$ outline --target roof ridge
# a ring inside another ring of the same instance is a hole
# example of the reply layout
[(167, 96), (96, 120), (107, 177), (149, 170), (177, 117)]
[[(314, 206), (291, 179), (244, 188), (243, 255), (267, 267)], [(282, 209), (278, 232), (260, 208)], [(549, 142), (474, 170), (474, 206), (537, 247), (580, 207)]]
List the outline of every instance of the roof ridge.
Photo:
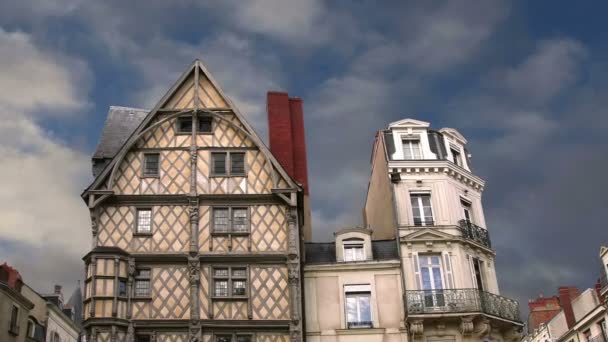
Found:
[(112, 105), (108, 108), (112, 109), (123, 110), (129, 110), (145, 112), (149, 112), (151, 110), (149, 109), (138, 108), (132, 107), (118, 106), (114, 106)]

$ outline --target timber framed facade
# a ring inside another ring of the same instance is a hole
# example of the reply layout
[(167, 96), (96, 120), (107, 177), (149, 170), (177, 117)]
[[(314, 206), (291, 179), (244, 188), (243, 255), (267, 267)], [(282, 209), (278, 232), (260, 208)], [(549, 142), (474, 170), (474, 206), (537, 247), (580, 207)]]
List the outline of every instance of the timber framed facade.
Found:
[(82, 194), (91, 214), (92, 249), (85, 257), (84, 328), (89, 342), (149, 341), (164, 342), (206, 341), (257, 342), (302, 341), (301, 260), (304, 194), (302, 186), (292, 179), (262, 142), (245, 118), (225, 95), (201, 61), (196, 60), (151, 111), (119, 107), (111, 107), (98, 149), (93, 158), (94, 181)]

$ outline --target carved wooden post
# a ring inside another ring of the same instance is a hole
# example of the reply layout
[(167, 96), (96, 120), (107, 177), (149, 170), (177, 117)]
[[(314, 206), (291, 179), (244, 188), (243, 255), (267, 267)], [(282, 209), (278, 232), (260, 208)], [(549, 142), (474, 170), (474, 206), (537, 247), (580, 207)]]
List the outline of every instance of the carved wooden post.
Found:
[(91, 330), (90, 341), (88, 342), (97, 342), (97, 332), (95, 327), (92, 327)]
[(98, 212), (99, 212), (97, 208), (92, 208), (90, 211), (91, 224), (92, 236), (92, 249), (94, 249), (98, 244), (97, 235), (98, 237)]
[(199, 212), (199, 204), (197, 198), (191, 198), (189, 201), (190, 205), (189, 206), (189, 215), (191, 228), (190, 241), (190, 254), (195, 256), (198, 252), (198, 234)]
[(132, 317), (132, 299), (134, 279), (136, 271), (136, 267), (134, 258), (130, 257), (128, 260), (128, 266), (127, 271), (128, 275), (127, 286), (127, 313), (126, 313), (129, 324), (127, 330), (127, 342), (134, 342), (135, 338), (133, 322), (131, 321)]
[(189, 326), (189, 338), (190, 342), (199, 342), (201, 338), (199, 299), (200, 268), (200, 262), (198, 257), (189, 257), (188, 264), (188, 268), (190, 284), (190, 316), (191, 318)]
[(90, 308), (89, 317), (94, 317), (95, 315), (95, 300), (94, 296), (96, 295), (96, 274), (97, 266), (96, 257), (92, 256), (90, 261), (91, 267), (91, 295)]
[(286, 211), (288, 228), (288, 274), (288, 282), (290, 286), (291, 308), (290, 337), (291, 342), (297, 342), (302, 341), (302, 334), (300, 314), (301, 314), (300, 301), (301, 294), (300, 289), (301, 278), (300, 277), (300, 260), (298, 256), (299, 244), (299, 232), (297, 218), (297, 212), (295, 208), (286, 207)]

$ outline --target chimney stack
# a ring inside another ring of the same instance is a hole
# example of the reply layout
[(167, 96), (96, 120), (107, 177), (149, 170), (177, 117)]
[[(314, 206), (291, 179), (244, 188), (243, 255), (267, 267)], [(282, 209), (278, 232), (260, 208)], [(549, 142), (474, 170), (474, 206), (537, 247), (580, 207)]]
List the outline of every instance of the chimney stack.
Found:
[(61, 294), (62, 286), (60, 285), (56, 285), (58, 284), (54, 285), (54, 294)]
[(560, 302), (561, 307), (564, 312), (566, 319), (569, 330), (573, 325), (574, 327), (575, 319), (572, 306), (572, 300), (581, 294), (577, 287), (571, 286), (562, 286), (558, 288), (558, 294)]
[(310, 241), (312, 237), (310, 222), (311, 218), (309, 192), (309, 186), (307, 172), (307, 161), (304, 120), (303, 115), (303, 103), (302, 99), (296, 97), (292, 98), (285, 92), (269, 91), (267, 94), (267, 105), (270, 151), (275, 157), (291, 178), (302, 185), (304, 190), (304, 223), (302, 229), (305, 241)]

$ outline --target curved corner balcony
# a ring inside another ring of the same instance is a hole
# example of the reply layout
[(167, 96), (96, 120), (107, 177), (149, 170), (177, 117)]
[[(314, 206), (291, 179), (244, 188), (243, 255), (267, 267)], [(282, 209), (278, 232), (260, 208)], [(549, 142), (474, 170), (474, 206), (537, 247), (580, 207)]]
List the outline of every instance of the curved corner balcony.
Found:
[(491, 243), (488, 231), (486, 229), (476, 225), (468, 220), (459, 220), (459, 228), (461, 232), (464, 239), (470, 240), (486, 247), (491, 248)]
[(407, 309), (409, 315), (439, 314), (454, 313), (481, 313), (516, 322), (521, 322), (519, 314), (519, 304), (515, 300), (498, 295), (476, 289), (444, 289), (442, 290), (426, 290), (406, 291)]

